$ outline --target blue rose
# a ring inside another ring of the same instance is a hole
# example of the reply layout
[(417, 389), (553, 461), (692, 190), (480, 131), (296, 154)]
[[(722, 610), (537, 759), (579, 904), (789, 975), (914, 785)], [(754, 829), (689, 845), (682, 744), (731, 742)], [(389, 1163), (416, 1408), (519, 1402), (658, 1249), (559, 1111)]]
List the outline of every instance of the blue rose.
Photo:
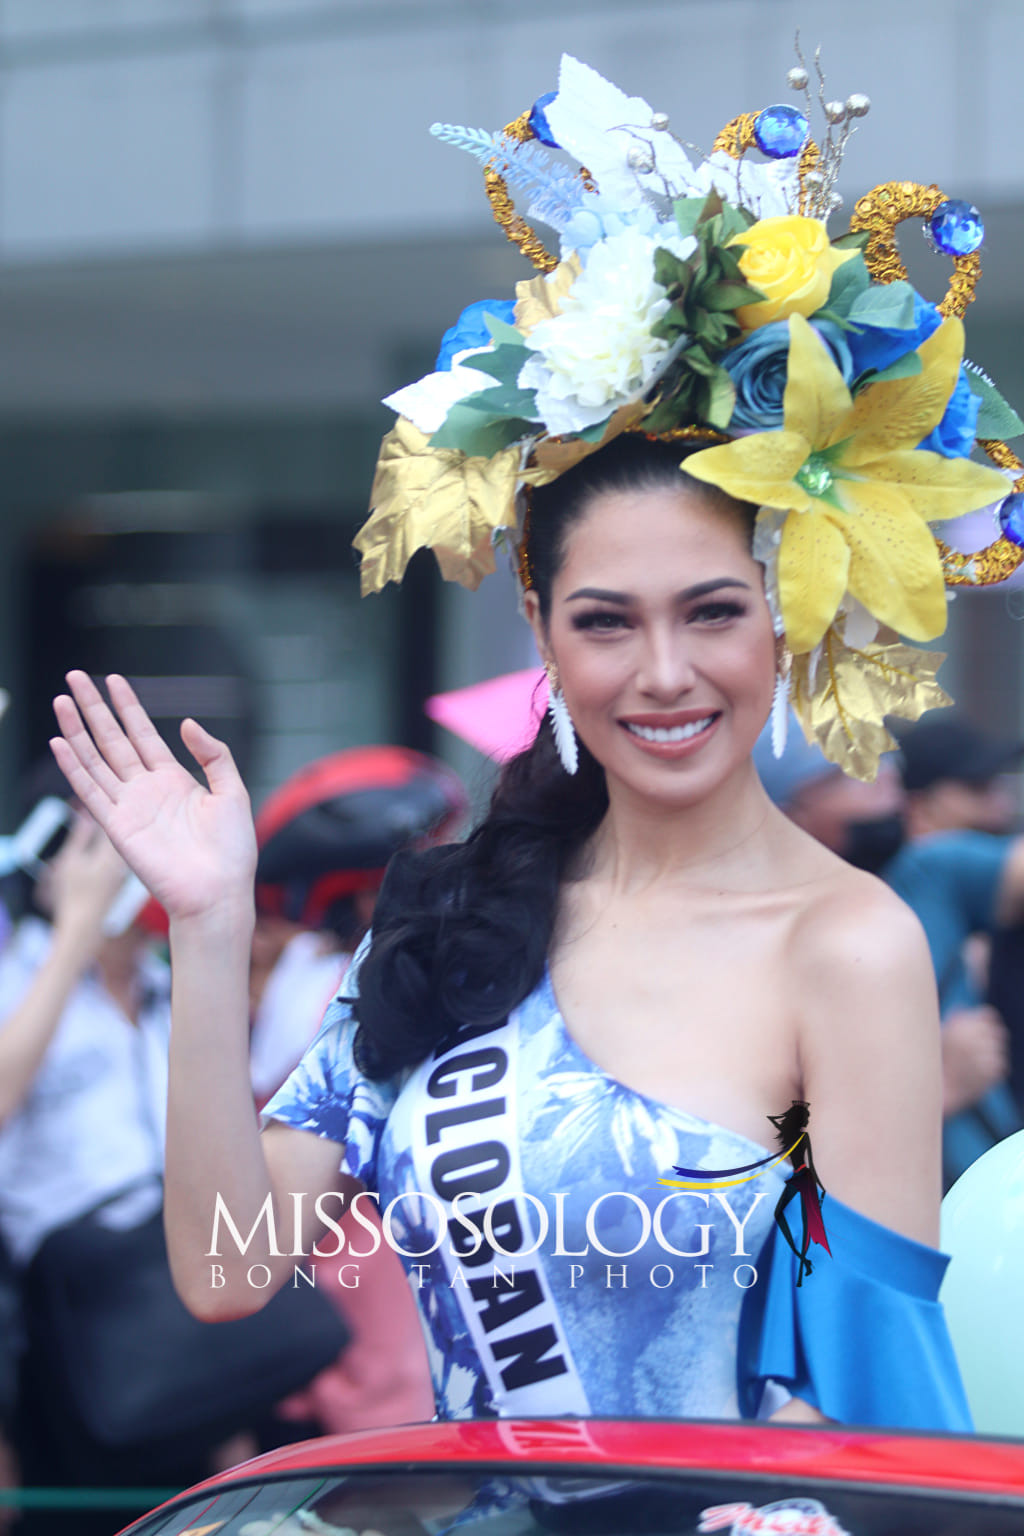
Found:
[(969, 456), (974, 445), (981, 399), (971, 391), (967, 371), (961, 366), (959, 377), (940, 423), (918, 446), (922, 449), (929, 450), (950, 458)]
[(514, 324), (515, 300), (483, 300), (472, 303), (465, 308), (454, 325), (444, 333), (436, 364), (435, 371), (446, 371), (451, 369), (453, 357), (460, 352), (487, 347), (492, 339), (486, 324), (485, 316), (490, 315), (509, 324)]
[(853, 322), (863, 329), (847, 332), (847, 340), (854, 367), (854, 378), (868, 371), (881, 371), (910, 352), (915, 351), (941, 325), (942, 317), (937, 307), (925, 300), (914, 291), (914, 323), (905, 329), (869, 325), (864, 322)]
[[(736, 388), (736, 402), (729, 426), (731, 431), (766, 430), (780, 428), (783, 423), (783, 400), (786, 383), (790, 334), (788, 320), (779, 320), (760, 327), (722, 358), (722, 364), (729, 373)], [(816, 321), (811, 324), (825, 345), (847, 385), (855, 375), (847, 340), (839, 327), (827, 321)]]

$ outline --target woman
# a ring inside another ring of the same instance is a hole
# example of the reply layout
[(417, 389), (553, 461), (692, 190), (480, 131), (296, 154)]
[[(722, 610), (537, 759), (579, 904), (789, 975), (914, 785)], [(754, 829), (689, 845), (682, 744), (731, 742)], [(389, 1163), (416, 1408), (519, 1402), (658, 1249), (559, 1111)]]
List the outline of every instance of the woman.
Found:
[[(633, 1275), (619, 1275), (638, 1231), (634, 1199), (655, 1210), (671, 1164), (730, 1166), (764, 1150), (768, 1117), (799, 1097), (809, 1100), (835, 1255), (857, 1264), (864, 1235), (889, 1262), (938, 1267), (939, 1035), (928, 951), (914, 917), (884, 886), (825, 851), (769, 804), (749, 754), (770, 710), (777, 649), (760, 566), (750, 554), (751, 511), (681, 473), (678, 448), (626, 437), (537, 494), (531, 518), (529, 619), (579, 735), (580, 771), (570, 777), (556, 758), (550, 725), (504, 775), (489, 816), (466, 844), (394, 865), (353, 1006), (337, 1003), (305, 1063), (270, 1105), (262, 1137), (252, 1115), (246, 1072), (246, 971), (252, 920), (253, 836), (246, 795), (226, 748), (190, 720), (182, 736), (208, 778), (204, 790), (169, 755), (123, 678), (108, 680), (118, 720), (83, 673), (69, 674), (71, 697), (58, 698), (55, 753), (75, 790), (171, 915), (175, 1020), (167, 1159), (167, 1215), (176, 1280), (189, 1305), (211, 1319), (251, 1310), (293, 1274), (293, 1257), (274, 1253), (258, 1217), (269, 1193), (289, 1233), (294, 1199), (302, 1194), (304, 1245), (316, 1237), (315, 1198), (367, 1184), (388, 1200), (423, 1185), (430, 1143), (457, 1156), (457, 1116), (428, 1130), (417, 1162), (416, 1126), (432, 1108), (450, 1109), (461, 1080), (433, 1065), (463, 1023), (482, 1041), (510, 1010), (519, 1020), (518, 1103), (505, 1128), (529, 1193), (565, 1221), (559, 1246), (549, 1243), (535, 1313), (558, 1343), (534, 1358), (529, 1392), (496, 1391), (464, 1313), (500, 1305), (504, 1282), (487, 1268), (448, 1286), (436, 1252), (421, 1262), (418, 1286), (442, 1411), (681, 1412), (722, 1417), (752, 1410), (772, 1361), (748, 1363), (736, 1397), (744, 1287), (780, 1297), (794, 1277), (772, 1281), (762, 1257), (781, 1183), (774, 1172), (697, 1215), (714, 1237), (695, 1247), (693, 1204), (663, 1208), (660, 1245), (649, 1232)], [(852, 1382), (805, 1383), (773, 1416), (801, 1420), (849, 1416)], [(905, 1357), (919, 1393), (957, 1398), (955, 1368), (940, 1339), (923, 1361)], [(210, 1288), (211, 1212), (218, 1196), (241, 1233), (258, 1232), (243, 1258), (221, 1242), (222, 1286)], [(622, 1191), (609, 1228), (586, 1227), (586, 1212), (608, 1191)], [(398, 1234), (411, 1268), (429, 1245), (410, 1219)], [(485, 1085), (498, 1069), (481, 1050), (468, 1065)], [(253, 1263), (269, 1267), (272, 1284), (257, 1291), (245, 1279)], [(863, 1334), (847, 1356), (846, 1369), (863, 1368)], [(571, 1155), (562, 1167), (551, 1150), (572, 1132)], [(573, 1366), (547, 1379), (537, 1372), (569, 1355)], [(472, 1189), (474, 1163), (455, 1172)]]
[[(1003, 499), (1007, 481), (971, 459), (981, 404), (962, 365), (971, 264), (960, 263), (942, 310), (917, 296), (886, 258), (890, 191), (848, 239), (833, 243), (826, 227), (850, 121), (867, 113), (867, 97), (829, 103), (820, 147), (799, 109), (780, 105), (730, 123), (710, 158), (695, 167), (667, 117), (564, 56), (557, 89), (498, 135), (442, 124), (432, 131), (481, 159), (495, 219), (543, 273), (506, 300), (471, 304), (445, 338), (434, 373), (388, 398), (401, 417), (381, 448), (370, 519), (357, 538), (364, 592), (399, 579), (416, 548), (433, 547), (444, 576), (475, 588), (503, 539), (518, 544), (525, 610), (550, 677), (550, 721), (501, 777), (489, 814), (465, 845), (393, 860), (375, 913), (373, 934), (305, 1060), (267, 1107), (262, 1137), (252, 1116), (245, 1071), (246, 972), (252, 924), (253, 837), (247, 799), (226, 749), (192, 721), (182, 731), (210, 786), (202, 789), (172, 759), (122, 678), (109, 680), (114, 715), (82, 673), (58, 702), (57, 758), (84, 802), (170, 913), (175, 1008), (166, 1207), (177, 1284), (191, 1307), (210, 1318), (252, 1310), (291, 1270), (342, 1192), (376, 1191), (421, 1305), (439, 1413), (752, 1415), (958, 1429), (970, 1421), (937, 1295), (946, 1260), (938, 1251), (940, 1085), (938, 1017), (928, 950), (914, 917), (887, 889), (818, 846), (769, 804), (750, 757), (769, 714), (778, 741), (788, 703), (831, 761), (870, 779), (890, 741), (883, 719), (941, 704), (935, 657), (908, 644), (942, 633), (947, 569), (977, 583), (1012, 569), (1022, 556), (1006, 540), (969, 560), (941, 554), (928, 524)], [(766, 1124), (806, 1100), (828, 1211), (828, 1249), (808, 1278), (771, 1223), (784, 1189), (778, 1170), (721, 1181), (765, 1158)], [(904, 183), (952, 255), (980, 239), (980, 227)], [(558, 232), (560, 261), (511, 205), (510, 185)], [(662, 1191), (674, 1167), (708, 1170), (708, 1189)], [(536, 139), (577, 159), (578, 174), (537, 148)]]

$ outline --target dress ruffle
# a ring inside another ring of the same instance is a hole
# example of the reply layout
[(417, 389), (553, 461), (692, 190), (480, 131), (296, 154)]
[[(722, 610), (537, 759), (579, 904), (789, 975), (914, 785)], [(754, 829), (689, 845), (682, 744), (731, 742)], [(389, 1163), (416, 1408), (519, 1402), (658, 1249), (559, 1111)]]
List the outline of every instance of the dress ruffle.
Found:
[(892, 1231), (828, 1196), (822, 1207), (833, 1255), (812, 1249), (813, 1273), (797, 1288), (797, 1258), (776, 1227), (768, 1237), (758, 1262), (759, 1282), (748, 1291), (741, 1321), (738, 1359), (740, 1412), (755, 1418), (766, 1382), (777, 1381), (829, 1418), (846, 1424), (970, 1433), (974, 1427), (938, 1293), (950, 1256)]

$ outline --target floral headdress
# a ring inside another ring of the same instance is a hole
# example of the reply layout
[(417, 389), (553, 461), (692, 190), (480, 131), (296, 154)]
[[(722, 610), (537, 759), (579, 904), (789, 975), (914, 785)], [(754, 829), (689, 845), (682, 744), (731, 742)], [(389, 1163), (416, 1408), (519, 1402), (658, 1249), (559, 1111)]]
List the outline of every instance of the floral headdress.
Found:
[[(912, 719), (948, 699), (934, 679), (943, 657), (904, 642), (932, 639), (946, 628), (946, 585), (982, 585), (1008, 576), (1024, 558), (1024, 467), (1003, 440), (1024, 427), (987, 377), (963, 359), (963, 315), (980, 274), (981, 219), (975, 208), (915, 183), (887, 182), (857, 201), (847, 234), (831, 240), (825, 222), (842, 201), (834, 189), (847, 139), (870, 105), (865, 96), (827, 102), (820, 70), (818, 96), (826, 127), (820, 146), (809, 135), (813, 107), (804, 60), (787, 77), (807, 106), (776, 105), (733, 119), (697, 163), (661, 113), (564, 55), (557, 88), (499, 133), (436, 124), (431, 132), (483, 162), (486, 190), (497, 222), (543, 275), (517, 284), (515, 300), (473, 303), (445, 336), (435, 372), (387, 398), (401, 418), (383, 442), (372, 494), (372, 514), (357, 537), (364, 594), (400, 578), (417, 548), (432, 547), (444, 576), (474, 589), (495, 566), (494, 545), (514, 546), (523, 585), (530, 584), (523, 519), (529, 488), (549, 482), (626, 430), (690, 444), (685, 471), (759, 507), (754, 542), (785, 661), (772, 719), (778, 753), (789, 706), (828, 758), (859, 777), (874, 778), (881, 753), (895, 745), (883, 722), (887, 713)], [(896, 226), (920, 218), (935, 249), (952, 257), (953, 273), (945, 299), (933, 306), (911, 287), (896, 248)], [(966, 557), (944, 545), (929, 524), (992, 505), (1002, 532), (987, 549)], [(548, 251), (526, 219), (543, 221), (559, 235), (560, 255)], [(510, 187), (528, 204), (526, 218), (515, 211)], [(576, 169), (549, 154), (552, 148), (577, 161)], [(976, 446), (998, 467), (973, 461)]]

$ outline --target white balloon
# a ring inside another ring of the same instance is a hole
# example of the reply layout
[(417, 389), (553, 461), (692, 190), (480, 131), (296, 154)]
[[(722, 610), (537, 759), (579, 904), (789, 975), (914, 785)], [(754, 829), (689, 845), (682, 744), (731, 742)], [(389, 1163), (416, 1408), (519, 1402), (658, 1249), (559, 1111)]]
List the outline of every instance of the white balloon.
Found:
[(947, 1194), (942, 1204), (941, 1247), (952, 1256), (940, 1293), (977, 1431), (985, 1433), (1024, 1436), (1024, 1134), (1023, 1130), (1003, 1140), (970, 1166)]

